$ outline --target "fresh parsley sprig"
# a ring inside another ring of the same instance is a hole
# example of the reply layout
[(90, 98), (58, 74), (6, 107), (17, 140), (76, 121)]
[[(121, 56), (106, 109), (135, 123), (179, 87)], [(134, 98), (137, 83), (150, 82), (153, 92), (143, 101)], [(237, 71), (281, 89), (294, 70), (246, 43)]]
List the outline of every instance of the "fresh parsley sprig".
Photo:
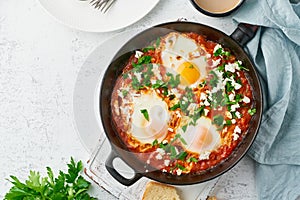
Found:
[(30, 171), (30, 174), (27, 180), (23, 183), (15, 176), (10, 176), (11, 179), (9, 181), (14, 185), (5, 196), (3, 200), (92, 200), (96, 198), (90, 196), (87, 192), (91, 183), (84, 179), (80, 174), (83, 168), (82, 162), (75, 163), (74, 159), (71, 156), (71, 160), (68, 166), (68, 174), (60, 171), (58, 176), (55, 179), (52, 169), (49, 167), (47, 167), (47, 173), (48, 177), (41, 177), (40, 173), (35, 171)]

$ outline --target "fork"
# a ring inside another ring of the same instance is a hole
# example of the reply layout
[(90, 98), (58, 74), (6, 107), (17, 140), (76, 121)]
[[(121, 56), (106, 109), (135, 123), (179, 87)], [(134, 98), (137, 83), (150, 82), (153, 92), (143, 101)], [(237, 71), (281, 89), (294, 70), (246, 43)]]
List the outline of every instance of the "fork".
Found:
[[(109, 9), (116, 1), (117, 0), (91, 0), (90, 3), (90, 5), (91, 3), (93, 7), (94, 5), (94, 8), (99, 9), (102, 13), (106, 13)], [(86, 0), (80, 0), (83, 1), (88, 1)]]

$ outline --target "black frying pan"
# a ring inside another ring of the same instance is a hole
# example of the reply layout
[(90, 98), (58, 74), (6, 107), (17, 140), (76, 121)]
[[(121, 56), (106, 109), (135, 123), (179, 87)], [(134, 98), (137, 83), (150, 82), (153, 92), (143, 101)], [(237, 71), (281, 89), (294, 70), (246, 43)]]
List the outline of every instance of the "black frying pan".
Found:
[[(130, 186), (143, 176), (164, 183), (178, 185), (184, 185), (200, 183), (214, 178), (224, 173), (234, 166), (246, 153), (255, 139), (260, 123), (262, 111), (262, 96), (260, 84), (254, 64), (246, 53), (243, 48), (246, 43), (253, 38), (258, 27), (245, 24), (239, 24), (238, 28), (229, 36), (218, 30), (208, 26), (197, 23), (185, 22), (173, 22), (158, 25), (144, 31), (135, 36), (126, 43), (118, 52), (107, 69), (104, 75), (101, 87), (100, 96), (100, 110), (101, 118), (106, 135), (111, 144), (112, 148), (105, 164), (108, 171), (114, 178), (124, 185)], [(145, 172), (145, 163), (138, 160), (134, 153), (130, 152), (120, 138), (112, 119), (111, 106), (111, 96), (116, 80), (121, 73), (129, 58), (136, 49), (141, 49), (159, 37), (174, 31), (181, 32), (194, 32), (205, 36), (210, 40), (220, 44), (224, 47), (230, 49), (237, 59), (242, 61), (249, 70), (246, 75), (253, 89), (253, 93), (254, 103), (257, 111), (251, 120), (247, 135), (243, 139), (242, 141), (225, 161), (212, 168), (207, 170), (200, 174), (189, 174), (178, 176), (164, 173), (155, 169)], [(118, 157), (133, 169), (134, 173), (133, 178), (127, 178), (121, 175), (113, 166), (113, 160)]]

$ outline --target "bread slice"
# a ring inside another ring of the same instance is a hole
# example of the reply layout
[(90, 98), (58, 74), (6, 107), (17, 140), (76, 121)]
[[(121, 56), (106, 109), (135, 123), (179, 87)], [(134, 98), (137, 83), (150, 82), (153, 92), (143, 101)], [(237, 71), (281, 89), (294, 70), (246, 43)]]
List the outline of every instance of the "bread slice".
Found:
[(180, 200), (175, 187), (163, 184), (156, 182), (151, 181), (147, 183), (146, 188), (143, 195), (142, 200)]

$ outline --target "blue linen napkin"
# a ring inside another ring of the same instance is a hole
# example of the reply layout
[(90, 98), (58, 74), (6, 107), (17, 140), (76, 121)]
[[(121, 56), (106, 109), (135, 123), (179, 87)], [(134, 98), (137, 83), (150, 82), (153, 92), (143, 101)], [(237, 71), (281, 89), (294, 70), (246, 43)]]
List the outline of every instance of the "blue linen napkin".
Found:
[(263, 98), (264, 104), (262, 122), (256, 139), (248, 154), (257, 162), (256, 169), (256, 185), (259, 199), (278, 199), (282, 200), (291, 199), (295, 199), (300, 196), (300, 18), (300, 3), (291, 3), (287, 0), (247, 0), (234, 16), (234, 21), (260, 25), (261, 27), (254, 38), (247, 44), (247, 48), (255, 63), (260, 77), (263, 91)]

